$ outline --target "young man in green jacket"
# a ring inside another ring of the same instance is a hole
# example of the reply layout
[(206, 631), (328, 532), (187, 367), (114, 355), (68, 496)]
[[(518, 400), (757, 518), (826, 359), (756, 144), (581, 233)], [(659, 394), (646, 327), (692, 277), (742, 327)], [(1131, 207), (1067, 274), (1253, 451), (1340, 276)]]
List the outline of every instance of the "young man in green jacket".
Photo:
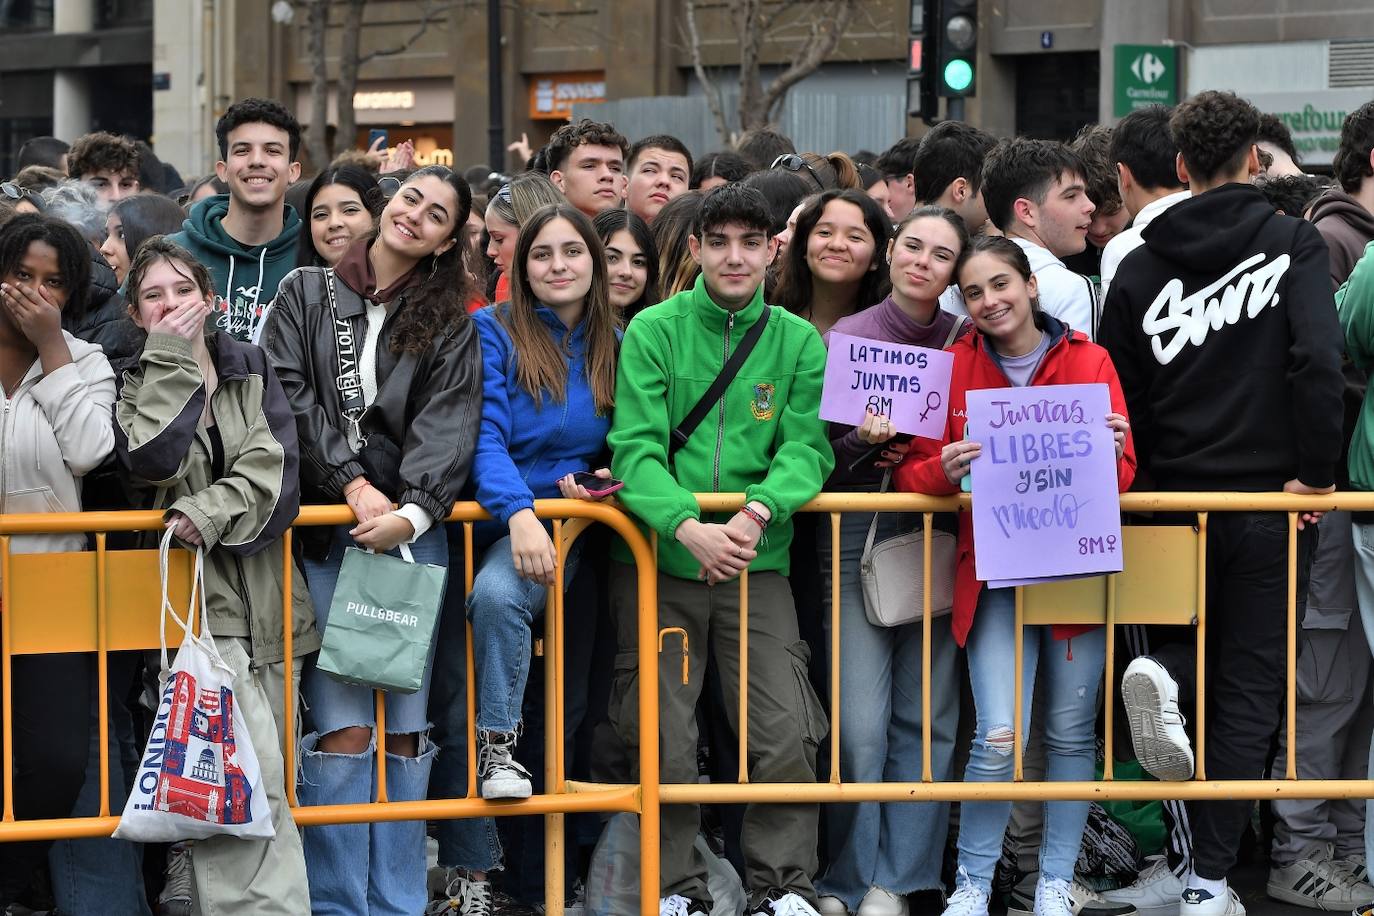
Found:
[[(825, 714), (807, 679), (808, 647), (799, 637), (795, 607), (787, 581), (792, 513), (817, 494), (835, 463), (823, 423), (818, 417), (826, 354), (820, 337), (808, 322), (763, 302), (762, 280), (777, 247), (766, 200), (755, 190), (728, 184), (709, 193), (688, 244), (703, 272), (694, 287), (638, 314), (625, 333), (618, 371), (615, 418), (609, 440), (614, 453), (613, 473), (626, 484), (619, 496), (648, 533), (658, 534), (658, 626), (686, 632), (687, 679), (676, 651), (661, 654), (659, 672), (661, 779), (668, 784), (697, 782), (696, 706), (704, 681), (709, 649), (719, 670), (732, 729), (738, 728), (740, 574), (748, 568), (749, 775), (752, 782), (814, 782), (816, 747), (828, 729)], [(814, 915), (818, 808), (815, 804), (748, 805), (742, 835), (751, 914)], [(697, 806), (673, 805), (662, 810), (661, 913), (670, 916), (710, 912), (706, 865), (692, 850), (700, 819)], [(673, 435), (756, 322), (763, 318), (762, 336), (720, 398), (686, 439)], [(621, 552), (612, 572), (611, 599), (623, 650), (636, 646), (637, 588), (627, 552)], [(612, 712), (628, 745), (637, 741), (632, 652), (621, 652), (623, 694)], [(746, 506), (733, 516), (701, 514), (694, 492), (742, 492)]]

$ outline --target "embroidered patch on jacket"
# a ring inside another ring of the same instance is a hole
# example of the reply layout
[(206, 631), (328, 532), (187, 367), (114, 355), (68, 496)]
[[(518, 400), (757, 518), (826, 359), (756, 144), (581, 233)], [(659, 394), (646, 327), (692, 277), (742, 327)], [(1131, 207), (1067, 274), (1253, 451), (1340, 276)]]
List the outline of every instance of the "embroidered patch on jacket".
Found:
[(766, 421), (772, 419), (774, 412), (774, 403), (775, 385), (765, 383), (754, 385), (754, 397), (751, 406), (754, 417), (760, 421)]

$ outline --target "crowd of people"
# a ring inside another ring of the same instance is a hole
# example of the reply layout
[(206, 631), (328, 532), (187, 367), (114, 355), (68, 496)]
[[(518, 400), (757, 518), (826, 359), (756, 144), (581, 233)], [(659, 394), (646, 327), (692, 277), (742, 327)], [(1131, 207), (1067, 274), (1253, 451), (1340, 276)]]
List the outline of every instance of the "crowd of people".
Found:
[[(661, 780), (734, 779), (740, 670), (747, 665), (749, 781), (810, 783), (836, 762), (845, 782), (920, 781), (925, 726), (934, 780), (1010, 781), (1015, 753), (1015, 593), (979, 581), (969, 513), (936, 521), (958, 539), (951, 615), (931, 625), (929, 723), (922, 722), (922, 624), (878, 626), (864, 613), (863, 545), (920, 527), (903, 513), (848, 513), (833, 533), (798, 510), (820, 491), (959, 493), (982, 449), (965, 431), (970, 390), (1103, 382), (1120, 489), (1325, 493), (1374, 489), (1374, 402), (1363, 395), (1374, 351), (1374, 153), (1374, 101), (1347, 116), (1330, 178), (1304, 174), (1284, 125), (1231, 93), (1211, 91), (1084, 129), (1070, 142), (994, 136), (950, 121), (878, 154), (801, 152), (773, 129), (747, 132), (733, 148), (698, 156), (668, 134), (630, 141), (607, 122), (567, 123), (514, 175), (413, 164), (409, 147), (350, 154), (302, 177), (298, 122), (274, 100), (241, 99), (219, 118), (216, 174), (187, 182), (144, 144), (108, 133), (30, 140), (0, 198), (0, 455), (4, 513), (156, 508), (180, 545), (203, 551), (207, 617), (260, 763), (276, 832), (270, 841), (227, 837), (142, 847), (110, 837), (6, 845), (0, 858), (0, 904), (10, 914), (533, 914), (544, 896), (542, 818), (512, 817), (294, 827), (283, 780), (286, 709), (298, 707), (298, 804), (369, 803), (383, 754), (388, 801), (463, 798), (472, 727), (480, 798), (523, 799), (541, 790), (547, 713), (533, 635), (553, 588), (566, 587), (564, 742), (571, 776), (614, 784), (636, 778), (638, 732), (637, 575), (627, 546), (604, 531), (579, 538), (564, 558), (535, 500), (615, 498), (656, 541), (658, 625), (674, 635), (658, 666)], [(712, 913), (711, 855), (730, 862), (754, 916), (983, 916), (1002, 903), (1013, 916), (1241, 916), (1246, 910), (1227, 878), (1257, 838), (1267, 844), (1270, 897), (1325, 911), (1374, 906), (1362, 802), (1287, 799), (1263, 807), (1233, 800), (1097, 805), (1084, 801), (666, 806), (662, 813), (660, 916)], [(1374, 625), (1374, 515), (1308, 512), (1299, 517), (1298, 748), (1283, 740), (1289, 521), (1284, 513), (1223, 512), (1208, 523), (1207, 778), (1265, 779), (1294, 754), (1302, 778), (1364, 778), (1372, 766), (1369, 646)], [(1192, 628), (1120, 627), (1121, 684), (1103, 684), (1107, 633), (1102, 626), (1026, 627), (1022, 691), (1026, 777), (1086, 782), (1110, 766), (1120, 778), (1191, 779), (1198, 762), (1186, 715), (1198, 691)], [(348, 548), (354, 545), (449, 569), (448, 588), (418, 692), (385, 694), (385, 735), (377, 735), (373, 692), (314, 666)], [(13, 657), (13, 808), (20, 819), (96, 815), (100, 792), (99, 674), (91, 656)], [(857, 427), (819, 419), (829, 332), (953, 353), (948, 420), (941, 439), (910, 438), (872, 409)], [(123, 804), (157, 700), (157, 666), (133, 651), (109, 656), (109, 783), (114, 807)], [(568, 871), (583, 887), (603, 823), (591, 814), (569, 819)], [(297, 530), (290, 564), (282, 540), (302, 504), (343, 504), (353, 523)], [(284, 696), (283, 575), (293, 575), (292, 664), (301, 671), (299, 696)], [(82, 535), (14, 535), (14, 552), (82, 551)], [(456, 500), (475, 500), (491, 517), (470, 530), (444, 521)], [(1102, 747), (1103, 704), (1120, 702), (1130, 735)], [(744, 492), (738, 512), (701, 512), (693, 493)], [(830, 712), (840, 719), (839, 760), (827, 762)], [(110, 536), (110, 547), (147, 546), (141, 535)], [(748, 597), (747, 660), (738, 627)]]

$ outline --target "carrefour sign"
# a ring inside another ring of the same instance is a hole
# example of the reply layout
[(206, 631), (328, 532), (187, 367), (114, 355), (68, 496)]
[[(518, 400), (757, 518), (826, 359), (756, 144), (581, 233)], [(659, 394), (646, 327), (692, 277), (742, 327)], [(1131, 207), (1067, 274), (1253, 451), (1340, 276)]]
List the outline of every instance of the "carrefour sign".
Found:
[(1155, 104), (1172, 105), (1178, 101), (1177, 47), (1165, 45), (1115, 45), (1114, 50), (1114, 116), (1121, 117), (1135, 110)]
[(1347, 114), (1371, 100), (1368, 89), (1331, 89), (1275, 93), (1243, 93), (1260, 111), (1274, 114), (1290, 129), (1303, 166), (1329, 165), (1339, 145), (1341, 128)]

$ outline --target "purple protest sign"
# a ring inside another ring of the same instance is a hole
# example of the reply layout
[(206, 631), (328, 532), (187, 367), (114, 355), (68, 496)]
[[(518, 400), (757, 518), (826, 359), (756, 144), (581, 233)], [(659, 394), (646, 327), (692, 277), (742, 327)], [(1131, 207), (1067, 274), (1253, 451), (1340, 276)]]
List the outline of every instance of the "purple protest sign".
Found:
[(1115, 442), (1105, 419), (1111, 410), (1108, 386), (1099, 383), (972, 390), (967, 393), (967, 439), (981, 443), (983, 450), (972, 466), (973, 517), (977, 577), (993, 586), (1024, 584), (1024, 580), (1118, 572), (1122, 569), (1120, 517)]
[(820, 413), (820, 419), (857, 426), (862, 423), (868, 410), (889, 417), (896, 432), (937, 439), (944, 435), (948, 405), (948, 392), (954, 360), (952, 354), (939, 350), (874, 340), (832, 332), (827, 336), (829, 345)]

